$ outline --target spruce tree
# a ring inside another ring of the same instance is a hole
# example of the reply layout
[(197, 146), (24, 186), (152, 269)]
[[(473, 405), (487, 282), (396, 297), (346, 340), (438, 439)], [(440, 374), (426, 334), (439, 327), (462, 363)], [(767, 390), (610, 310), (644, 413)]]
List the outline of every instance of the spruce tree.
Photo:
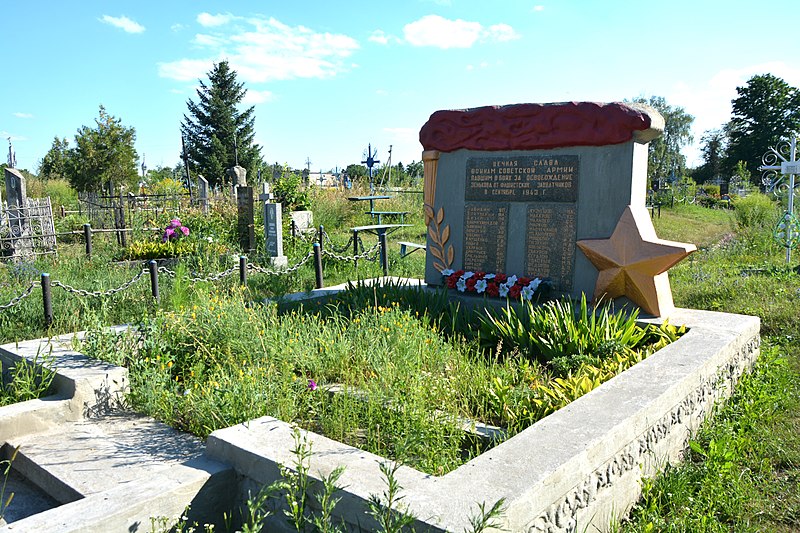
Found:
[(208, 74), (209, 84), (200, 79), (200, 87), (197, 91), (198, 102), (187, 100), (188, 114), (185, 114), (181, 126), (181, 131), (185, 141), (191, 174), (202, 174), (212, 186), (229, 182), (225, 171), (234, 166), (238, 151), (238, 164), (248, 171), (248, 183), (252, 183), (261, 162), (260, 146), (254, 143), (254, 106), (240, 112), (238, 106), (246, 94), (243, 84), (236, 81), (236, 72), (231, 69), (226, 60), (215, 64)]

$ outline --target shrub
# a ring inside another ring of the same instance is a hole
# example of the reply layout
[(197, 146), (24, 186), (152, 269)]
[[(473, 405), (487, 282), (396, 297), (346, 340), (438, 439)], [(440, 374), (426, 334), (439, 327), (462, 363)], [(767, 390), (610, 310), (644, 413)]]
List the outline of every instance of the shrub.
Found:
[(703, 184), (701, 188), (708, 196), (715, 198), (719, 198), (720, 196), (721, 190), (719, 185), (709, 184)]
[(295, 173), (285, 170), (274, 184), (273, 191), (277, 200), (282, 204), (283, 210), (288, 212), (309, 209), (311, 201), (309, 190), (303, 187), (302, 177)]
[(775, 203), (766, 195), (759, 193), (753, 193), (741, 198), (735, 199), (733, 203), (735, 209), (734, 214), (736, 219), (737, 227), (741, 230), (756, 230), (764, 227), (774, 222), (776, 218), (777, 212)]
[(188, 192), (181, 181), (171, 178), (163, 178), (147, 186), (147, 193), (151, 195), (179, 196)]

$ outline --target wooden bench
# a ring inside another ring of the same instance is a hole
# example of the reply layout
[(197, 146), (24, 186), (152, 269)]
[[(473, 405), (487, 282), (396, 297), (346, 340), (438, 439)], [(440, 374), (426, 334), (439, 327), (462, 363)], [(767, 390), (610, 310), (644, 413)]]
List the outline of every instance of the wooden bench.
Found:
[(422, 244), (415, 243), (402, 241), (397, 242), (400, 246), (400, 256), (404, 257), (412, 253), (417, 250), (426, 250), (426, 245)]
[(382, 216), (386, 216), (399, 217), (401, 223), (404, 223), (404, 217), (410, 212), (406, 211), (377, 211), (371, 210), (366, 212), (366, 214), (370, 215), (374, 218), (376, 215), (378, 224), (382, 224)]

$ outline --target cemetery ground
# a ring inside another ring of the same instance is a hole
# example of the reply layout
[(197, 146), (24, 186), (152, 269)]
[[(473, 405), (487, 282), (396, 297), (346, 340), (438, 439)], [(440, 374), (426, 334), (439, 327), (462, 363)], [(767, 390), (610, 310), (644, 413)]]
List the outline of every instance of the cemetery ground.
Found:
[(702, 248), (691, 260), (670, 270), (676, 306), (755, 315), (762, 319), (762, 354), (752, 373), (743, 378), (733, 396), (694, 438), (682, 464), (668, 468), (666, 473), (655, 480), (644, 482), (644, 496), (627, 523), (619, 529), (626, 531), (797, 531), (800, 527), (800, 357), (797, 341), (800, 330), (796, 318), (800, 309), (800, 279), (795, 259), (790, 267), (785, 264), (784, 249), (772, 240), (772, 230), (780, 214), (776, 210), (765, 217), (734, 217), (728, 211), (681, 205), (674, 211), (664, 210), (662, 218), (653, 221), (661, 238), (695, 241)]
[[(134, 384), (131, 400), (137, 407), (198, 435), (264, 414), (246, 397), (252, 392), (271, 399), (278, 416), (333, 433), (354, 444), (374, 446), (376, 453), (394, 456), (430, 473), (443, 473), (463, 461), (465, 452), (453, 424), (427, 425), (419, 403), (412, 402), (402, 412), (384, 409), (399, 395), (446, 404), (472, 404), (474, 416), (514, 428), (514, 417), (525, 418), (509, 398), (503, 405), (504, 381), (541, 379), (534, 365), (526, 366), (498, 352), (495, 362), (474, 368), (440, 332), (454, 333), (460, 319), (436, 298), (403, 302), (395, 288), (379, 293), (367, 289), (335, 308), (318, 306), (327, 313), (323, 321), (315, 312), (267, 311), (256, 301), (314, 287), (314, 273), (309, 264), (288, 277), (252, 274), (245, 289), (233, 275), (213, 283), (188, 281), (189, 275), (202, 277), (234, 267), (237, 258), (216, 248), (212, 255), (191, 257), (171, 268), (177, 275), (163, 276), (160, 302), (154, 302), (145, 278), (119, 293), (95, 298), (54, 291), (54, 322), (47, 333), (42, 327), (41, 302), (34, 295), (0, 314), (0, 334), (5, 342), (125, 323), (141, 324), (151, 345), (119, 349), (139, 339), (96, 334), (82, 347), (131, 368)], [(783, 265), (782, 249), (771, 242), (772, 217), (765, 222), (753, 217), (739, 225), (731, 212), (680, 205), (654, 221), (660, 237), (699, 244), (702, 251), (670, 272), (677, 306), (761, 316), (764, 345), (754, 372), (744, 378), (735, 396), (694, 439), (686, 461), (652, 482), (644, 482), (645, 496), (629, 521), (620, 527), (636, 531), (789, 531), (800, 528), (800, 405), (800, 351), (792, 341), (800, 334), (794, 320), (800, 310), (800, 278), (794, 269)], [(142, 268), (110, 264), (118, 250), (114, 244), (97, 242), (92, 260), (85, 260), (81, 243), (60, 248), (58, 261), (44, 260), (5, 268), (0, 292), (3, 303), (19, 294), (44, 271), (65, 284), (90, 291), (105, 291), (131, 280)], [(330, 246), (352, 255), (347, 228), (365, 223), (363, 212), (341, 198), (316, 199), (315, 221), (324, 225), (332, 240)], [(356, 273), (353, 263), (326, 258), (326, 284), (382, 275), (377, 262), (359, 260)], [(396, 245), (390, 247), (391, 275), (419, 277), (423, 269), (421, 252), (400, 259)], [(394, 376), (372, 374), (391, 347), (410, 356), (401, 364), (389, 362)], [(230, 241), (230, 228), (206, 216), (204, 233), (216, 243)], [(391, 239), (424, 242), (425, 228), (417, 214), (410, 228), (403, 228)], [(291, 266), (307, 254), (310, 242), (290, 239), (283, 245)], [(367, 417), (384, 416), (384, 433), (376, 435), (357, 430)], [(349, 383), (353, 394), (320, 394), (323, 383)], [(268, 352), (276, 355), (271, 365), (235, 354)], [(497, 383), (493, 396), (478, 397), (476, 383)], [(268, 372), (283, 376), (267, 389), (256, 386)], [(418, 213), (420, 208), (404, 209), (419, 199), (409, 195), (394, 209)], [(503, 415), (485, 416), (492, 401), (508, 408)], [(435, 360), (421, 361), (420, 353), (433, 353)], [(364, 365), (352, 365), (353, 356), (362, 357)], [(363, 391), (370, 400), (351, 401)], [(333, 353), (332, 363), (318, 356)], [(433, 453), (433, 443), (441, 444), (440, 452)], [(386, 437), (394, 429), (398, 439)], [(473, 452), (483, 445), (475, 440)]]

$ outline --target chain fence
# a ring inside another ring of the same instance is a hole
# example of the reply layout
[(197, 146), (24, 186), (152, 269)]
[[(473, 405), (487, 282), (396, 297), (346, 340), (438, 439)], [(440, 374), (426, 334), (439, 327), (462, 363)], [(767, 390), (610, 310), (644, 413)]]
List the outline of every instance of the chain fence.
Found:
[(339, 255), (334, 251), (330, 251), (326, 249), (322, 249), (322, 254), (344, 262), (354, 262), (363, 259), (373, 261), (377, 260), (380, 243), (376, 243), (373, 247), (358, 255), (348, 256)]
[[(151, 261), (148, 268), (143, 268), (130, 279), (117, 287), (105, 290), (92, 291), (78, 288), (58, 280), (50, 280), (49, 274), (41, 273), (41, 281), (31, 281), (24, 291), (4, 304), (0, 305), (0, 311), (11, 309), (18, 305), (38, 287), (42, 289), (45, 319), (45, 323), (48, 327), (52, 322), (51, 286), (59, 287), (67, 293), (89, 298), (100, 298), (109, 297), (127, 290), (133, 286), (149, 272), (153, 297), (158, 300), (158, 273), (175, 280), (180, 274), (163, 266), (157, 267), (155, 261)], [(215, 282), (239, 272), (241, 282), (246, 283), (246, 272), (252, 272), (273, 276), (288, 275), (296, 272), (315, 257), (317, 249), (320, 258), (325, 255), (338, 261), (356, 263), (360, 260), (374, 261), (379, 257), (381, 244), (380, 242), (360, 254), (352, 255), (344, 255), (327, 249), (321, 250), (316, 246), (291, 267), (274, 269), (267, 268), (247, 261), (245, 257), (241, 256), (239, 265), (214, 274), (203, 276), (191, 276), (187, 279), (192, 283)], [(322, 288), (320, 283), (322, 279), (321, 263), (318, 259), (315, 266), (317, 270), (318, 288)], [(354, 235), (345, 247), (340, 250), (344, 251), (353, 243)], [(359, 237), (357, 242), (364, 247)], [(325, 235), (324, 230), (321, 235)]]
[(22, 300), (30, 295), (35, 287), (38, 285), (36, 281), (31, 281), (29, 285), (25, 291), (19, 295), (13, 298), (6, 304), (0, 306), (0, 310), (10, 309), (20, 303)]
[[(204, 282), (214, 282), (236, 273), (239, 269), (238, 265), (237, 267), (232, 267), (224, 271), (204, 277), (189, 277), (189, 281), (193, 283)], [(163, 266), (157, 268), (158, 273), (163, 273), (172, 279), (177, 279), (177, 273)]]
[(135, 284), (148, 270), (143, 268), (139, 273), (136, 274), (133, 278), (116, 288), (110, 289), (103, 291), (89, 291), (73, 287), (58, 280), (54, 280), (51, 282), (53, 286), (56, 286), (61, 288), (68, 293), (77, 294), (86, 297), (90, 297), (94, 298), (99, 297), (107, 297), (125, 290)]
[(334, 244), (329, 235), (328, 232), (323, 230), (323, 236), (326, 242), (335, 253), (341, 254), (350, 249), (353, 242), (354, 237), (352, 234), (346, 244), (338, 248)]

